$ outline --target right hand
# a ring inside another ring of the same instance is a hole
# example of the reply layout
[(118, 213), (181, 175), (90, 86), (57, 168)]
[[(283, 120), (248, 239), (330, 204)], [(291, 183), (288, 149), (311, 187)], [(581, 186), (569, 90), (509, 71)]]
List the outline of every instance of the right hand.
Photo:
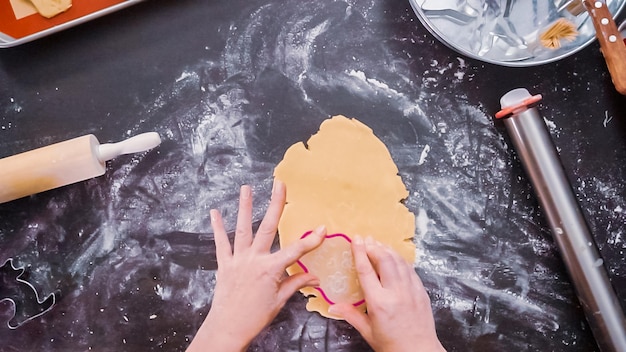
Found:
[(367, 315), (349, 304), (336, 304), (330, 307), (330, 312), (340, 316), (357, 329), (374, 350), (381, 352), (420, 351), (445, 351), (436, 334), (435, 325), (428, 295), (420, 279), (411, 265), (390, 248), (385, 246), (369, 237), (365, 241), (357, 235), (352, 242), (352, 249), (357, 273), (367, 304)]

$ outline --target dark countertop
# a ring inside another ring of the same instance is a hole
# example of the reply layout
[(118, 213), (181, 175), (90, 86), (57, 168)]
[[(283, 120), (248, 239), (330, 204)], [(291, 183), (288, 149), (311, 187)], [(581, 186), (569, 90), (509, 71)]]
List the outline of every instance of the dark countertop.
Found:
[[(87, 351), (184, 350), (209, 309), (214, 285), (215, 256), (207, 210), (220, 207), (232, 228), (239, 184), (250, 183), (257, 194), (255, 219), (260, 220), (270, 191), (272, 171), (289, 145), (308, 138), (325, 118), (339, 113), (367, 123), (388, 147), (411, 194), (406, 204), (418, 217), (416, 269), (430, 292), (440, 339), (450, 351), (497, 351), (502, 350), (593, 351), (594, 342), (540, 208), (502, 123), (492, 121), (502, 94), (520, 86), (545, 96), (539, 108), (547, 123), (570, 181), (588, 221), (621, 304), (626, 306), (626, 187), (626, 98), (615, 92), (596, 43), (557, 63), (528, 68), (504, 68), (462, 57), (435, 40), (418, 21), (407, 1), (248, 1), (152, 0), (35, 42), (0, 51), (0, 158), (93, 132), (101, 142), (118, 141), (141, 132), (158, 131), (165, 142), (150, 152), (113, 159), (105, 176), (0, 205), (0, 264), (12, 257), (42, 298), (54, 294), (56, 301), (48, 312), (12, 330), (4, 323), (11, 318), (12, 306), (0, 296), (0, 338), (2, 351), (46, 350)], [(305, 310), (305, 299), (297, 294), (250, 349), (257, 351), (362, 351), (366, 346), (357, 332), (344, 322), (327, 320)]]

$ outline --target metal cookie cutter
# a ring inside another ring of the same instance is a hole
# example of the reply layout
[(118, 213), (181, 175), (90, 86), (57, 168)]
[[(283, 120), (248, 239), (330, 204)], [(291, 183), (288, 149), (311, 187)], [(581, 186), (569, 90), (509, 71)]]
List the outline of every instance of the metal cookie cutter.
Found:
[(30, 283), (22, 278), (25, 272), (24, 267), (15, 268), (12, 259), (8, 259), (0, 268), (0, 303), (7, 301), (12, 303), (13, 309), (12, 317), (7, 322), (9, 329), (16, 329), (29, 321), (41, 316), (51, 310), (55, 304), (56, 298), (54, 293), (49, 294), (45, 299), (40, 299), (39, 295), (35, 287)]

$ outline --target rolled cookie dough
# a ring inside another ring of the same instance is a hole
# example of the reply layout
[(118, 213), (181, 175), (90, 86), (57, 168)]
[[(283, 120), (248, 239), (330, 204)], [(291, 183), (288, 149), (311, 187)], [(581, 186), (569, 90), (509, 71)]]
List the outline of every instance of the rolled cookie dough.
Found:
[(39, 13), (46, 18), (50, 18), (68, 10), (72, 4), (72, 0), (31, 0), (31, 1)]
[[(412, 241), (415, 229), (415, 217), (401, 201), (409, 196), (386, 146), (373, 133), (371, 129), (359, 121), (341, 116), (335, 116), (321, 123), (319, 132), (311, 137), (306, 144), (300, 142), (293, 145), (287, 150), (283, 159), (276, 167), (274, 176), (285, 183), (287, 188), (287, 203), (279, 223), (279, 237), (281, 249), (299, 240), (302, 236), (320, 225), (326, 225), (328, 234), (342, 234), (350, 239), (355, 235), (370, 236), (394, 249), (408, 262), (413, 262), (415, 255), (415, 246)], [(326, 268), (323, 275), (336, 275), (332, 279), (310, 270), (320, 277), (321, 287), (324, 291), (332, 291), (332, 287), (323, 287), (327, 281), (337, 283), (336, 277), (345, 278), (347, 284), (339, 287), (347, 287), (354, 291), (341, 294), (335, 297), (353, 297), (348, 302), (365, 311), (366, 304), (355, 304), (354, 299), (362, 296), (359, 285), (351, 284), (357, 279), (353, 265), (347, 266), (338, 264), (335, 270)], [(330, 304), (318, 288), (306, 287), (300, 291), (309, 298), (306, 310), (315, 311), (326, 317), (339, 319), (328, 312)], [(317, 251), (325, 251), (321, 256), (314, 251), (306, 256), (319, 258), (313, 261), (308, 260), (307, 266), (323, 265), (327, 267), (331, 263), (345, 263), (345, 249), (337, 250), (323, 244)], [(290, 275), (304, 271), (299, 262), (286, 269)]]

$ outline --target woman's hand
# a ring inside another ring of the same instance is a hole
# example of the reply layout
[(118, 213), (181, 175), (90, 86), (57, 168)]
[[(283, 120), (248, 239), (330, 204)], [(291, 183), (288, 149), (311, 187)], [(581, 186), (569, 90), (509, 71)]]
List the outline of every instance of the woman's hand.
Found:
[(306, 286), (319, 286), (319, 279), (308, 272), (286, 277), (285, 270), (302, 256), (319, 246), (325, 238), (326, 230), (322, 225), (308, 237), (274, 253), (270, 253), (270, 248), (275, 237), (279, 220), (284, 206), (286, 193), (284, 184), (276, 179), (272, 193), (272, 197), (267, 211), (255, 236), (252, 231), (252, 194), (250, 186), (242, 186), (240, 196), (234, 244), (234, 248), (231, 247), (220, 213), (216, 210), (210, 210), (211, 220), (214, 231), (218, 267), (216, 276), (217, 280), (213, 301), (210, 311), (187, 351), (241, 351), (246, 349), (256, 335), (273, 320), (290, 297), (297, 291)]
[(437, 337), (429, 298), (421, 281), (411, 265), (391, 249), (369, 238), (365, 241), (357, 235), (352, 242), (352, 249), (357, 272), (367, 305), (367, 315), (348, 304), (338, 304), (331, 306), (330, 312), (341, 316), (358, 330), (371, 347), (380, 352), (421, 351), (445, 351)]

